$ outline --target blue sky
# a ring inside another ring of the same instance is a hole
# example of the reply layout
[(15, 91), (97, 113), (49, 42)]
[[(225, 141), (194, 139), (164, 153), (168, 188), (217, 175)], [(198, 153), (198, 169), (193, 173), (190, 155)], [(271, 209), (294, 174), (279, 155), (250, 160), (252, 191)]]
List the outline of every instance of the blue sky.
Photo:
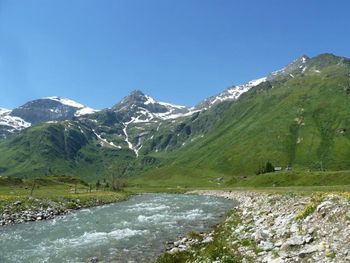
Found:
[(221, 91), (230, 85), (243, 83), (249, 80), (261, 77), (272, 71), (280, 68), (292, 60), (304, 54), (314, 56), (321, 53), (329, 52), (342, 56), (350, 57), (350, 1), (304, 0), (283, 1), (279, 0), (128, 0), (50, 0), (0, 0), (0, 107), (14, 108), (32, 99), (54, 95), (68, 97), (95, 108), (110, 107), (134, 89), (139, 89), (157, 99), (184, 105), (193, 105), (205, 98)]

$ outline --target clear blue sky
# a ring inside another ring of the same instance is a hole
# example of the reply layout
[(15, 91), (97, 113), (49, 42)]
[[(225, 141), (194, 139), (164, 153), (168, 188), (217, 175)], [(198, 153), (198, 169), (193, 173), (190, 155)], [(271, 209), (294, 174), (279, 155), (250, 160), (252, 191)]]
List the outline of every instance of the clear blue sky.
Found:
[(0, 107), (14, 108), (29, 100), (46, 96), (57, 95), (68, 97), (95, 108), (110, 107), (134, 89), (139, 89), (160, 100), (186, 105), (192, 105), (209, 96), (217, 93), (229, 86), (264, 76), (303, 54), (314, 56), (320, 53), (330, 52), (342, 56), (350, 57), (350, 1), (346, 0), (288, 0), (141, 0), (0, 0)]

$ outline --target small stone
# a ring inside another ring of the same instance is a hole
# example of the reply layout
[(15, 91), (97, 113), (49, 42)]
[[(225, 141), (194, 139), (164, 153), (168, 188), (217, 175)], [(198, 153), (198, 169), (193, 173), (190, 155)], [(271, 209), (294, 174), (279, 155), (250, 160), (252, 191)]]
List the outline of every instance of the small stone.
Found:
[(308, 236), (304, 237), (304, 239), (305, 243), (309, 244), (309, 243), (313, 242), (314, 238), (311, 236)]
[(330, 201), (325, 201), (323, 202), (319, 205), (318, 205), (316, 209), (317, 211), (318, 212), (319, 212), (328, 206), (328, 207), (332, 205), (332, 202)]
[(263, 241), (261, 240), (266, 240), (269, 236), (269, 232), (265, 230), (259, 230), (255, 232), (254, 237), (255, 241), (258, 242)]
[(304, 241), (302, 236), (293, 236), (289, 238), (286, 243), (290, 245), (291, 246), (299, 246), (305, 244), (305, 241)]
[(275, 244), (275, 247), (281, 247), (283, 243), (282, 242), (280, 239), (279, 242), (278, 240)]
[(274, 247), (274, 246), (271, 242), (267, 241), (263, 241), (261, 244), (262, 249), (265, 251), (269, 251), (273, 249)]
[(213, 241), (213, 238), (209, 236), (210, 237), (206, 237), (202, 242), (203, 243), (208, 243)]
[(97, 263), (98, 262), (98, 258), (96, 257), (92, 257), (90, 260), (91, 263)]
[(179, 248), (173, 248), (167, 253), (174, 254), (180, 251)]
[(264, 251), (262, 251), (258, 253), (258, 256), (263, 256), (267, 253)]
[(271, 263), (281, 263), (286, 262), (281, 258), (267, 258), (266, 262)]
[(297, 224), (295, 223), (293, 223), (290, 229), (290, 232), (293, 233), (299, 232), (298, 231), (299, 229)]
[(310, 228), (309, 228), (307, 232), (308, 232), (309, 235), (312, 235), (314, 233), (315, 229), (312, 227)]
[(290, 245), (287, 243), (286, 243), (282, 244), (282, 246), (280, 248), (281, 251), (286, 251), (290, 249)]

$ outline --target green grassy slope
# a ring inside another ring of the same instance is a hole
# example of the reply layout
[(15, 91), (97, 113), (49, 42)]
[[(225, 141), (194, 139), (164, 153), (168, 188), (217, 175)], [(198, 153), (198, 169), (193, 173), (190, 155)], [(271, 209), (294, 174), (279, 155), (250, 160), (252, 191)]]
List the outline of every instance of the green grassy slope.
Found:
[[(149, 172), (149, 177), (157, 178), (159, 174), (170, 177), (177, 173), (178, 167), (190, 174), (199, 170), (214, 173), (228, 175), (242, 176), (254, 174), (262, 164), (269, 160), (276, 166), (286, 167), (291, 166), (295, 170), (346, 170), (350, 168), (350, 108), (349, 61), (330, 55), (324, 55), (310, 60), (307, 70), (302, 74), (280, 77), (273, 81), (266, 82), (251, 90), (242, 96), (238, 102), (232, 104), (230, 108), (225, 111), (220, 122), (212, 132), (167, 155), (169, 159), (165, 167)], [(200, 176), (201, 172), (195, 172)]]
[(105, 177), (110, 175), (105, 171), (112, 170), (122, 166), (126, 169), (127, 163), (133, 161), (134, 157), (129, 150), (122, 150), (106, 147), (102, 147), (100, 142), (96, 140), (96, 138), (90, 129), (76, 123), (69, 121), (57, 123), (46, 123), (38, 125), (26, 130), (17, 136), (3, 142), (0, 145), (1, 152), (0, 157), (0, 171), (2, 176), (15, 176), (27, 178), (32, 176), (55, 175), (77, 175), (88, 180)]

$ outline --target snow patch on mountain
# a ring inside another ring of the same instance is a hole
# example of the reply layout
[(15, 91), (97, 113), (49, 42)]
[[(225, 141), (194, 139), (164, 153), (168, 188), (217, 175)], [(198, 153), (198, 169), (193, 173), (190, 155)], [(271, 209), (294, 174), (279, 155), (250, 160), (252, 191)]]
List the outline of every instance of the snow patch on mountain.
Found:
[(31, 123), (27, 122), (21, 118), (20, 117), (12, 116), (10, 115), (12, 111), (4, 108), (0, 108), (0, 128), (1, 132), (0, 134), (0, 138), (6, 138), (8, 133), (9, 134), (10, 134), (23, 129), (27, 128), (31, 126)]
[(159, 104), (167, 107), (170, 108), (184, 109), (187, 107), (185, 106), (172, 104), (164, 102), (156, 102)]
[(144, 95), (146, 99), (147, 100), (143, 103), (146, 105), (153, 104), (159, 104), (169, 108), (170, 109), (174, 108), (181, 109), (185, 109), (186, 107), (181, 105), (177, 105), (165, 102), (157, 101), (153, 98), (147, 95)]
[(53, 100), (59, 102), (64, 105), (79, 109), (78, 110), (75, 114), (76, 118), (77, 117), (84, 115), (91, 114), (99, 111), (94, 109), (93, 109), (77, 102), (70, 99), (57, 96), (50, 96), (52, 97), (47, 97), (43, 99), (48, 99)]
[(12, 111), (4, 108), (0, 108), (0, 126), (5, 126), (4, 128), (7, 132), (11, 133), (17, 130), (19, 130), (30, 127), (31, 125), (31, 123), (24, 121), (22, 118), (10, 115), (11, 112)]
[(92, 114), (96, 112), (97, 112), (99, 111), (88, 107), (84, 107), (84, 108), (78, 110), (75, 114), (76, 117), (79, 117), (85, 115)]
[(163, 120), (173, 120), (181, 117), (185, 117), (190, 116), (195, 113), (198, 112), (202, 111), (201, 110), (197, 110), (193, 108), (189, 108), (187, 112), (183, 113), (177, 113), (173, 114), (171, 113), (161, 114), (157, 114), (157, 117)]
[(61, 103), (62, 104), (76, 108), (84, 108), (85, 106), (77, 102), (70, 99), (57, 96), (50, 96), (52, 97), (47, 97), (43, 99), (49, 99), (57, 101)]
[(3, 108), (0, 107), (0, 115), (7, 113), (10, 113), (11, 111), (11, 110)]
[(176, 119), (178, 118), (192, 115), (195, 112), (190, 111), (186, 106), (177, 105), (163, 102), (158, 102), (158, 104), (159, 104), (166, 107), (168, 110), (167, 112), (159, 113), (154, 113), (155, 117), (159, 119), (164, 120)]
[[(152, 112), (146, 109), (144, 109), (150, 117), (150, 120), (155, 119), (159, 119), (163, 120), (172, 119), (184, 116), (184, 114), (188, 113), (188, 109), (185, 107), (187, 106), (177, 105), (165, 102), (157, 101), (153, 98), (147, 95), (145, 95), (146, 101), (143, 103), (146, 105), (160, 105), (168, 109), (164, 112)], [(144, 114), (146, 113), (144, 112), (140, 112)]]
[(124, 125), (123, 132), (125, 136), (125, 141), (128, 145), (129, 149), (135, 152), (136, 157), (138, 157), (138, 152), (137, 147), (134, 147), (132, 143), (129, 141), (129, 137), (127, 131), (128, 126), (129, 124), (134, 122), (135, 120), (135, 118), (132, 118), (129, 122), (125, 122)]
[(155, 104), (156, 102), (152, 97), (145, 95), (145, 96), (147, 100), (143, 103), (146, 105), (151, 104)]
[(262, 78), (250, 81), (248, 83), (230, 88), (225, 91), (217, 96), (211, 103), (211, 104), (215, 104), (215, 103), (224, 101), (229, 100), (237, 100), (242, 94), (246, 92), (253, 87), (254, 87), (260, 84), (261, 83), (266, 81), (266, 77), (264, 77)]
[[(114, 148), (121, 149), (121, 146), (118, 146), (113, 143), (114, 142), (109, 142), (109, 141), (101, 137), (101, 135), (99, 135), (93, 128), (92, 130), (94, 134), (98, 139), (99, 140), (101, 141), (103, 146), (109, 146)], [(79, 127), (82, 133), (83, 133), (82, 129)]]
[(30, 127), (31, 125), (31, 123), (24, 121), (22, 118), (9, 115), (10, 111), (0, 115), (0, 125), (9, 127), (10, 128), (6, 130), (9, 132), (14, 132), (15, 130), (19, 130)]
[(224, 101), (232, 101), (236, 100), (244, 93), (251, 89), (251, 88), (256, 86), (267, 80), (267, 79), (268, 78), (265, 77), (253, 80), (252, 80), (248, 82), (245, 84), (240, 85), (231, 87), (227, 89), (215, 96), (209, 98), (205, 100), (196, 106), (192, 108), (190, 108), (190, 113), (192, 110), (192, 114), (196, 111), (205, 110), (216, 104), (220, 103)]
[(268, 76), (268, 79), (272, 79), (277, 76), (288, 74), (289, 75), (294, 71), (298, 69), (303, 73), (305, 72), (307, 68), (306, 64), (310, 59), (308, 56), (304, 55), (300, 57), (281, 69), (273, 72)]

